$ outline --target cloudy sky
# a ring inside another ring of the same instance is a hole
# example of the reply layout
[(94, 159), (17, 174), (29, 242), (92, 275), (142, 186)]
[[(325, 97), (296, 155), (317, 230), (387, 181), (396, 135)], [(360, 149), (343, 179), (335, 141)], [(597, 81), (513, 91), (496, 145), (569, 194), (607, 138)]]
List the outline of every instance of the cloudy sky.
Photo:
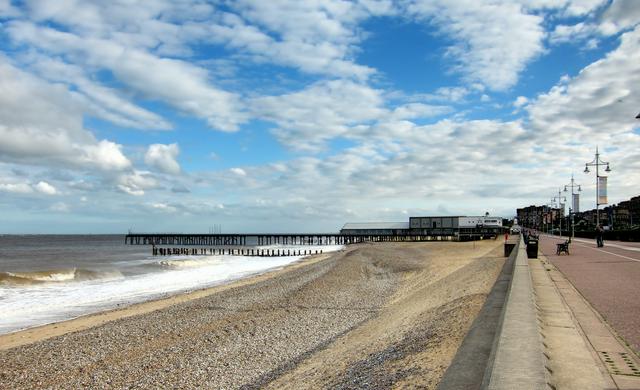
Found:
[(545, 203), (575, 175), (583, 189), (582, 209), (595, 207), (595, 175), (582, 172), (598, 145), (604, 159), (611, 162), (608, 199), (615, 203), (640, 193), (640, 97), (640, 7), (636, 0), (358, 0), (290, 0), (178, 1), (0, 0), (0, 233), (168, 231), (205, 232), (218, 223), (224, 231), (335, 231), (346, 221), (404, 221), (411, 215), (479, 215), (486, 211), (511, 218), (517, 207)]

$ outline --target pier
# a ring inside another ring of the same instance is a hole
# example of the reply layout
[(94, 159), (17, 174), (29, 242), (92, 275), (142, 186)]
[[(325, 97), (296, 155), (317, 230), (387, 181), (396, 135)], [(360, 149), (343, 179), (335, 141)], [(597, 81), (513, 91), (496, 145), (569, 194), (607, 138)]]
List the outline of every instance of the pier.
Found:
[(130, 233), (125, 236), (125, 244), (136, 245), (144, 245), (165, 246), (169, 245), (180, 246), (247, 246), (280, 245), (344, 245), (367, 242), (405, 242), (428, 241), (452, 241), (480, 239), (481, 234), (456, 234), (440, 235), (408, 234), (341, 234), (337, 233), (291, 234), (185, 234), (163, 233)]
[(353, 239), (339, 234), (324, 233), (306, 234), (189, 234), (157, 233), (138, 233), (140, 234), (128, 233), (125, 238), (125, 243), (133, 245), (166, 245), (189, 246), (241, 246), (272, 245), (276, 244), (285, 245), (341, 245), (352, 243)]
[(130, 233), (125, 236), (125, 244), (134, 245), (152, 245), (152, 254), (157, 256), (170, 255), (226, 255), (249, 256), (292, 256), (309, 255), (322, 252), (301, 249), (273, 248), (255, 248), (264, 246), (277, 245), (312, 246), (335, 245), (346, 245), (370, 242), (417, 242), (440, 241), (468, 241), (494, 237), (496, 235), (477, 232), (468, 234), (457, 232), (451, 234), (368, 234), (310, 233), (298, 234), (294, 233), (282, 234), (219, 234), (137, 233)]

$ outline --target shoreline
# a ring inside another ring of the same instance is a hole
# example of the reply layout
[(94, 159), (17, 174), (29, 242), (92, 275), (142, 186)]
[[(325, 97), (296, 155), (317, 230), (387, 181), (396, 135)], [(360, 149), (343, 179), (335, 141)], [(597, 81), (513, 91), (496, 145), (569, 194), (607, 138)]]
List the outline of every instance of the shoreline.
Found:
[(87, 329), (120, 319), (153, 312), (174, 305), (202, 298), (228, 289), (246, 286), (294, 269), (323, 260), (345, 249), (334, 252), (309, 255), (286, 265), (251, 274), (207, 287), (173, 293), (164, 293), (168, 295), (129, 304), (121, 304), (117, 307), (83, 315), (69, 319), (36, 326), (0, 335), (0, 351), (6, 350), (20, 346), (33, 343), (69, 333)]

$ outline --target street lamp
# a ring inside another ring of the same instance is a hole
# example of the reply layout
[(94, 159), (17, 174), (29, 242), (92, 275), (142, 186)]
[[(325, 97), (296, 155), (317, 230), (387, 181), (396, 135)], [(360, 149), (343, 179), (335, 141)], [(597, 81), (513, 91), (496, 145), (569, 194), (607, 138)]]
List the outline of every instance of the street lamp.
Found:
[(571, 223), (571, 231), (570, 242), (574, 238), (575, 230), (574, 217), (573, 213), (576, 213), (575, 206), (576, 206), (575, 201), (575, 196), (576, 194), (573, 189), (577, 187), (577, 192), (581, 192), (581, 185), (575, 183), (573, 173), (572, 175), (570, 184), (564, 186), (564, 192), (568, 192), (568, 188), (571, 188), (571, 206), (569, 209), (569, 215)]
[(585, 168), (584, 173), (586, 174), (590, 173), (589, 166), (596, 166), (596, 226), (600, 226), (599, 219), (599, 205), (600, 205), (598, 197), (599, 197), (599, 177), (600, 179), (599, 171), (599, 167), (606, 165), (605, 172), (609, 172), (611, 171), (609, 163), (600, 159), (600, 155), (597, 146), (594, 160), (590, 162), (585, 164)]
[(552, 199), (552, 203), (553, 202), (557, 201), (559, 213), (559, 224), (559, 235), (561, 238), (562, 234), (562, 219), (564, 218), (563, 205), (562, 201), (566, 202), (566, 197), (562, 196), (562, 192), (559, 188), (558, 192), (558, 196), (556, 198), (555, 195)]

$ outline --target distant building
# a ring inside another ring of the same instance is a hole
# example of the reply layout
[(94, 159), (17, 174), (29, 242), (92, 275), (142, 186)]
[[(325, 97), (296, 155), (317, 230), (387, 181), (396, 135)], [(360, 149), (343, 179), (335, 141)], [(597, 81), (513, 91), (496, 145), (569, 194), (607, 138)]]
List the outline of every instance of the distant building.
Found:
[[(599, 212), (599, 220), (601, 225), (606, 226), (610, 229), (620, 230), (629, 229), (640, 224), (640, 196), (635, 196), (628, 200), (612, 205), (601, 208)], [(565, 217), (560, 209), (541, 206), (532, 205), (527, 207), (517, 209), (517, 217), (520, 225), (538, 230), (545, 231), (558, 227), (561, 220), (563, 230), (571, 224), (569, 216)], [(574, 222), (577, 230), (593, 230), (598, 220), (596, 208), (579, 212), (573, 214)]]
[(448, 236), (471, 235), (475, 234), (486, 235), (496, 234), (502, 232), (502, 217), (482, 216), (475, 217), (457, 216), (425, 216), (423, 217), (410, 217), (408, 222), (381, 222), (359, 223), (346, 223), (339, 232), (344, 235), (417, 235)]
[(542, 231), (547, 231), (553, 228), (554, 225), (559, 225), (562, 214), (562, 209), (549, 207), (545, 205), (541, 206), (532, 205), (527, 207), (517, 209), (517, 220), (521, 226)]
[(612, 229), (628, 229), (636, 225), (640, 225), (640, 196), (630, 198), (632, 199), (625, 201), (606, 207), (600, 211), (600, 223), (605, 226), (609, 226)]

